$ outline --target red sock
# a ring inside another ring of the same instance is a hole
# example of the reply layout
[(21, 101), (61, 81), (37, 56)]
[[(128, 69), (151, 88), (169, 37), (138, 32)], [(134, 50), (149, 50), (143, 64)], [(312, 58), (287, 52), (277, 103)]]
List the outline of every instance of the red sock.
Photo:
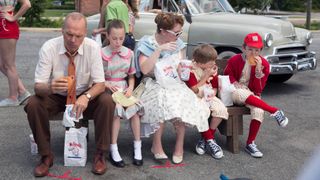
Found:
[(267, 103), (262, 100), (258, 98), (253, 95), (251, 95), (246, 99), (245, 103), (251, 105), (262, 109), (272, 114), (276, 112), (278, 109), (278, 108), (268, 105)]
[(210, 127), (207, 131), (201, 132), (201, 135), (203, 139), (207, 141), (207, 140), (212, 139), (213, 139), (213, 135), (211, 130)]
[(216, 129), (212, 129), (210, 128), (211, 133), (212, 135), (212, 139), (216, 138), (215, 137), (215, 133)]
[(261, 122), (254, 119), (252, 119), (250, 124), (249, 133), (247, 141), (247, 145), (252, 143), (255, 139), (258, 133), (261, 123)]

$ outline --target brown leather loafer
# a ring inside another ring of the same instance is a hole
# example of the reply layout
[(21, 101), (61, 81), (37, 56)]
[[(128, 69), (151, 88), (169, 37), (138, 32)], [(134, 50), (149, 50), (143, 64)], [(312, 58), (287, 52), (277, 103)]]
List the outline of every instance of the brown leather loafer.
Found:
[(46, 156), (42, 156), (42, 157), (39, 164), (35, 167), (34, 172), (34, 176), (37, 177), (43, 177), (47, 175), (48, 175), (49, 171), (49, 168), (53, 165), (53, 161), (54, 157), (52, 153), (51, 154)]
[(92, 168), (92, 171), (94, 174), (101, 175), (105, 173), (107, 169), (104, 153), (103, 151), (97, 150), (97, 151), (94, 156), (94, 160)]

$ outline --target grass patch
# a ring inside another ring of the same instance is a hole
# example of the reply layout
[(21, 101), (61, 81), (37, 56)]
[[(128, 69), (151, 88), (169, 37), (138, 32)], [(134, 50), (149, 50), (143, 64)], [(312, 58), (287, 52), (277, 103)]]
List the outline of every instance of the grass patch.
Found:
[[(45, 18), (41, 18), (41, 20), (39, 21), (35, 21), (32, 25), (32, 27), (36, 27), (49, 28), (61, 28), (63, 23), (63, 19), (62, 17), (57, 19)], [(27, 27), (29, 26), (25, 23), (24, 19), (20, 19), (19, 21), (19, 25), (22, 27)]]
[[(310, 30), (320, 30), (320, 22), (316, 21), (312, 21), (310, 26)], [(306, 24), (304, 25), (294, 25), (297, 27), (302, 28), (306, 28)]]
[(46, 5), (46, 9), (61, 9), (70, 10), (75, 9), (75, 1), (73, 0), (66, 0), (65, 3), (60, 6), (54, 5), (52, 4), (53, 0), (48, 0), (50, 1), (47, 1)]
[(53, 9), (46, 9), (42, 15), (42, 17), (65, 17), (68, 13), (76, 11), (74, 10), (69, 10)]

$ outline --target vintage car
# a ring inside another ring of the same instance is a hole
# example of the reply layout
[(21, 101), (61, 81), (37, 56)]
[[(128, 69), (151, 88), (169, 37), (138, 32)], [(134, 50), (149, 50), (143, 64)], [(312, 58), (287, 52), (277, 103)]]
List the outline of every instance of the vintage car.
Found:
[[(315, 52), (309, 51), (309, 46), (312, 42), (312, 36), (310, 31), (300, 28), (295, 28), (291, 22), (285, 20), (262, 16), (240, 14), (235, 12), (227, 0), (162, 0), (162, 10), (158, 11), (171, 12), (175, 12), (183, 15), (185, 19), (185, 24), (183, 28), (184, 32), (182, 38), (187, 46), (187, 57), (191, 58), (193, 48), (199, 44), (208, 43), (214, 46), (218, 52), (220, 59), (226, 60), (235, 54), (242, 51), (243, 40), (246, 34), (253, 32), (258, 32), (263, 38), (265, 46), (261, 54), (270, 62), (270, 78), (272, 81), (281, 82), (287, 81), (294, 74), (299, 71), (312, 70), (316, 69), (317, 63)], [(135, 30), (134, 34), (138, 42), (141, 36), (155, 34), (156, 28), (154, 21), (157, 11), (150, 11), (151, 12), (139, 12), (140, 18), (136, 20)], [(91, 34), (92, 30), (98, 26), (100, 14), (88, 17), (88, 34)]]

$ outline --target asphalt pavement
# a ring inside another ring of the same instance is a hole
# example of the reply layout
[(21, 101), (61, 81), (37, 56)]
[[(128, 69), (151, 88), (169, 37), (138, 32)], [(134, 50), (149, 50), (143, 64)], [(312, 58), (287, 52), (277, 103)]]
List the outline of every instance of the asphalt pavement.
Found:
[[(97, 176), (92, 174), (91, 170), (94, 148), (94, 131), (92, 122), (90, 122), (87, 165), (83, 167), (64, 167), (63, 161), (64, 129), (59, 121), (51, 122), (52, 147), (55, 157), (53, 166), (50, 170), (51, 177), (45, 177), (41, 179), (84, 179), (104, 179), (127, 180), (131, 179), (162, 180), (167, 179), (182, 180), (214, 180), (219, 179), (219, 175), (223, 173), (231, 178), (248, 178), (254, 180), (272, 180), (276, 179), (287, 180), (293, 180), (301, 170), (305, 161), (310, 157), (316, 146), (320, 144), (319, 116), (320, 86), (319, 76), (320, 72), (319, 68), (313, 71), (297, 73), (287, 83), (277, 84), (268, 84), (263, 94), (263, 98), (269, 103), (282, 108), (290, 121), (287, 128), (280, 128), (274, 120), (267, 114), (256, 141), (260, 149), (264, 153), (264, 157), (260, 159), (251, 158), (243, 149), (247, 135), (250, 116), (245, 116), (244, 125), (244, 134), (240, 138), (241, 150), (239, 154), (232, 154), (226, 150), (225, 137), (216, 133), (218, 143), (222, 146), (225, 156), (220, 160), (215, 160), (207, 154), (202, 156), (196, 155), (194, 148), (199, 135), (195, 128), (188, 128), (186, 134), (183, 166), (173, 166), (170, 162), (166, 165), (160, 166), (153, 159), (150, 151), (152, 140), (147, 138), (142, 139), (143, 145), (144, 167), (135, 167), (132, 163), (132, 134), (123, 124), (119, 137), (119, 150), (127, 165), (124, 169), (115, 168), (108, 162), (108, 170), (105, 175)], [(33, 179), (33, 169), (38, 162), (40, 157), (36, 155), (31, 155), (29, 137), (30, 132), (26, 116), (23, 110), (23, 106), (18, 107), (0, 108), (0, 179), (6, 180), (21, 179)], [(39, 49), (44, 41), (60, 34), (59, 32), (22, 32), (17, 49), (17, 67), (21, 78), (28, 90), (33, 91), (33, 82), (35, 66), (37, 62)], [(163, 141), (166, 152), (171, 159), (174, 146), (175, 136), (172, 126), (169, 122), (165, 130)], [(0, 74), (0, 100), (7, 95), (8, 89), (7, 81), (3, 74)], [(320, 37), (317, 33), (311, 49), (320, 54)]]

